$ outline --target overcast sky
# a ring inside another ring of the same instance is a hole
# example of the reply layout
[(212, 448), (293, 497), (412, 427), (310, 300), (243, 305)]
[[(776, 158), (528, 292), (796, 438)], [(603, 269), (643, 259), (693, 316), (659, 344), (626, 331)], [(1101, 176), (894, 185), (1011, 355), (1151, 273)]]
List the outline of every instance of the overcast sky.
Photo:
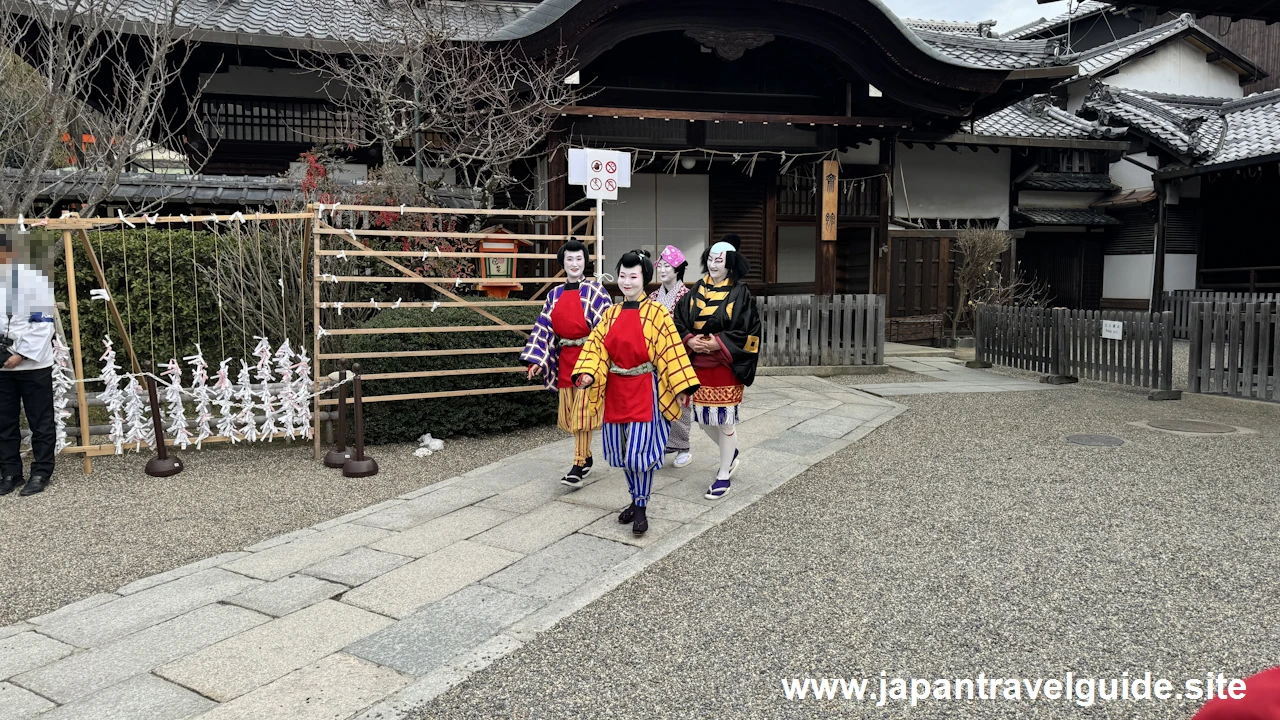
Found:
[(1034, 0), (883, 0), (901, 18), (978, 21), (993, 19), (999, 22), (994, 28), (996, 32), (1006, 31), (1042, 17), (1052, 17), (1066, 12), (1069, 0), (1041, 5)]

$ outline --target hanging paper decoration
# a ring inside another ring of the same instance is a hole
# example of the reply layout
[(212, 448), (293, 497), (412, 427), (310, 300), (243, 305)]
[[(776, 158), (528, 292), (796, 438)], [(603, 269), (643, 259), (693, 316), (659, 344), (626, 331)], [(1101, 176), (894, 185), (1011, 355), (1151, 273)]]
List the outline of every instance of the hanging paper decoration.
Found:
[(213, 400), (219, 409), (219, 418), (217, 426), (218, 435), (228, 438), (234, 445), (239, 439), (235, 426), (236, 415), (232, 411), (234, 392), (229, 376), (228, 365), (232, 359), (224, 359), (220, 363), (215, 383)]
[(191, 442), (191, 435), (187, 427), (187, 421), (183, 404), (182, 375), (181, 367), (175, 358), (171, 358), (168, 363), (163, 374), (169, 381), (165, 388), (165, 399), (168, 405), (167, 412), (171, 423), (166, 431), (174, 437), (174, 443), (182, 449), (186, 449)]
[(116, 356), (109, 336), (104, 340), (106, 350), (100, 358), (103, 364), (100, 377), (104, 385), (104, 390), (98, 394), (98, 398), (103, 401), (110, 415), (110, 439), (114, 443), (116, 454), (121, 454), (125, 436), (122, 409), (125, 404), (125, 396), (120, 387), (120, 378), (117, 371), (121, 368), (115, 363)]
[(296, 435), (296, 402), (294, 398), (295, 388), (293, 382), (293, 369), (292, 365), (293, 353), (287, 337), (274, 354), (274, 359), (276, 366), (276, 371), (280, 385), (280, 390), (277, 396), (279, 417), (282, 425), (281, 429), (288, 439), (294, 439)]
[(272, 441), (277, 430), (276, 425), (276, 413), (273, 403), (274, 399), (270, 387), (273, 377), (271, 366), (272, 354), (268, 339), (264, 337), (257, 337), (258, 343), (253, 352), (258, 359), (255, 369), (255, 375), (261, 383), (261, 388), (257, 393), (264, 416), (263, 424), (259, 432), (259, 438)]
[(257, 441), (259, 436), (256, 421), (256, 407), (251, 377), (248, 365), (242, 359), (236, 385), (236, 396), (239, 401), (241, 409), (235, 418), (238, 425), (238, 433), (242, 439), (251, 442)]
[(198, 342), (195, 346), (195, 355), (183, 357), (193, 368), (192, 396), (196, 403), (196, 436), (194, 442), (200, 450), (203, 440), (211, 436), (210, 422), (212, 418), (210, 407), (210, 400), (207, 371), (208, 367)]
[(305, 348), (296, 354), (297, 361), (293, 366), (295, 377), (292, 398), (294, 405), (294, 413), (295, 429), (299, 435), (310, 440), (313, 436), (311, 401), (313, 390), (310, 358), (306, 355)]
[(130, 374), (124, 391), (125, 401), (123, 410), (125, 423), (128, 428), (123, 440), (123, 444), (133, 444), (135, 451), (140, 450), (142, 443), (155, 448), (154, 430), (150, 427), (150, 420), (147, 416), (147, 405), (142, 399), (142, 388), (136, 375)]
[(67, 440), (66, 421), (72, 414), (68, 407), (71, 389), (74, 385), (74, 379), (70, 370), (69, 353), (68, 348), (57, 335), (53, 338), (54, 362), (52, 369), (52, 381), (54, 394), (55, 454), (59, 453), (70, 444)]

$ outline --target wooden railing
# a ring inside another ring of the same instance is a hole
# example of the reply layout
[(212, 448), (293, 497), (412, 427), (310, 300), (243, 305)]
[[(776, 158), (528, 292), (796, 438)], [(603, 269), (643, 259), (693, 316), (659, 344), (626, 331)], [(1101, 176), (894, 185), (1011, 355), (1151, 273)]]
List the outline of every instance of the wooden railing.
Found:
[(834, 296), (792, 295), (775, 295), (755, 299), (762, 323), (762, 343), (760, 364), (767, 366), (819, 366), (880, 365), (884, 364), (885, 300), (883, 295), (840, 295)]
[(1277, 303), (1201, 302), (1190, 305), (1190, 337), (1191, 345), (1188, 370), (1189, 391), (1198, 393), (1226, 395), (1232, 397), (1272, 401), (1280, 400), (1280, 374), (1277, 370), (1277, 361), (1280, 357), (1280, 307)]
[[(982, 305), (975, 314), (975, 358), (980, 363), (996, 364), (1046, 374), (1050, 382), (1068, 382), (1081, 378), (1146, 388), (1156, 391), (1152, 399), (1164, 399), (1177, 396), (1172, 387), (1173, 316), (1171, 312), (1153, 313), (989, 306)], [(1120, 339), (1103, 338), (1103, 322), (1119, 323)]]
[(1280, 293), (1222, 292), (1207, 290), (1179, 290), (1164, 293), (1162, 310), (1174, 312), (1174, 330), (1176, 339), (1190, 339), (1191, 308), (1194, 303), (1224, 304), (1271, 303), (1280, 302)]

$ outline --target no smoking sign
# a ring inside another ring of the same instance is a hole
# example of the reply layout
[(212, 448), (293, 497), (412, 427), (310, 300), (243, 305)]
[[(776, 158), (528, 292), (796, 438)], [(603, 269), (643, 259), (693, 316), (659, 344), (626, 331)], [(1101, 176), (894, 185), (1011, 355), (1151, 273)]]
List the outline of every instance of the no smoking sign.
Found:
[(575, 148), (569, 150), (569, 184), (583, 185), (586, 197), (600, 199), (617, 199), (619, 189), (631, 187), (631, 156), (627, 152)]

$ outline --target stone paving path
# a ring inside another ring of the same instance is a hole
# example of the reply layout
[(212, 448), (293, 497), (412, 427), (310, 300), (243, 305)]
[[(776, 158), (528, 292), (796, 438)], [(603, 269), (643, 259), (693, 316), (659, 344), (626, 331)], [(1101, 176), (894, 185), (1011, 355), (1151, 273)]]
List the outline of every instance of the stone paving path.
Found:
[(879, 384), (851, 385), (855, 388), (882, 397), (942, 393), (978, 393), (1051, 390), (1064, 387), (1001, 375), (984, 370), (967, 368), (962, 361), (951, 358), (931, 357), (887, 357), (885, 363), (891, 367), (939, 379), (944, 382), (885, 383)]
[(747, 393), (741, 429), (742, 461), (729, 496), (716, 502), (702, 498), (719, 461), (704, 434), (694, 430), (695, 461), (687, 468), (665, 468), (656, 476), (649, 512), (651, 531), (637, 539), (614, 515), (630, 502), (622, 472), (597, 464), (585, 487), (574, 491), (558, 483), (573, 441), (554, 443), (332, 520), (126, 585), (0, 630), (0, 718), (55, 720), (248, 720), (385, 720), (399, 717), (479, 670), (829, 455), (851, 444), (905, 410), (902, 406), (814, 377), (761, 377)]

